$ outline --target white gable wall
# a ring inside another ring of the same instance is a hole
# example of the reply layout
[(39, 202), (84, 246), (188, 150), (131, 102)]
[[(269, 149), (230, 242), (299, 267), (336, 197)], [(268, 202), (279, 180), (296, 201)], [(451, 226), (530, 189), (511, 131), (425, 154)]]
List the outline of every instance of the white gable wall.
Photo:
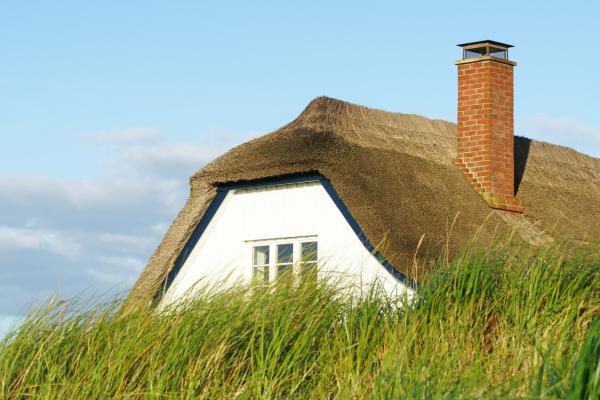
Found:
[(251, 247), (264, 240), (281, 239), (299, 240), (304, 237), (318, 240), (319, 273), (335, 273), (353, 279), (357, 285), (366, 285), (377, 279), (391, 296), (411, 290), (392, 276), (363, 245), (319, 181), (244, 189), (230, 190), (166, 293), (162, 301), (169, 303), (186, 294), (196, 283), (212, 285), (217, 284), (225, 287), (238, 283), (250, 283), (252, 276)]

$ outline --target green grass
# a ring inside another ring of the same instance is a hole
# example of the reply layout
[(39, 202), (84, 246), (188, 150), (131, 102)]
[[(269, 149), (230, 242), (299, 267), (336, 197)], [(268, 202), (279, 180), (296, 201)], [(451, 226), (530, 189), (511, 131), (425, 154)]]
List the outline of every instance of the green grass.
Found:
[(598, 247), (589, 246), (573, 251), (559, 248), (531, 250), (494, 247), (490, 250), (467, 251), (448, 265), (441, 264), (420, 288), (418, 299), (401, 307), (402, 299), (386, 299), (376, 287), (357, 297), (347, 296), (339, 284), (327, 284), (296, 286), (285, 282), (274, 288), (239, 288), (222, 291), (203, 291), (194, 301), (164, 313), (141, 310), (124, 315), (119, 312), (121, 301), (94, 306), (74, 302), (54, 302), (30, 315), (24, 324), (0, 343), (0, 398), (84, 399), (113, 398), (301, 399), (306, 398), (514, 398), (599, 399), (600, 393), (600, 260)]

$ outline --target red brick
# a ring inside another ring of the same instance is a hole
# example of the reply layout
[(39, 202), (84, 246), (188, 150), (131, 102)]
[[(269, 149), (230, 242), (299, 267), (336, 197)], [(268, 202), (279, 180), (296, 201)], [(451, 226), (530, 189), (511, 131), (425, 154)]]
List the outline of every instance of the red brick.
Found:
[(514, 139), (513, 104), (514, 100), (513, 87), (513, 66), (495, 61), (483, 60), (466, 64), (458, 64), (458, 161), (469, 181), (477, 182), (478, 190), (483, 190), (502, 202), (501, 208), (508, 209), (509, 204), (513, 212), (523, 209), (514, 198)]

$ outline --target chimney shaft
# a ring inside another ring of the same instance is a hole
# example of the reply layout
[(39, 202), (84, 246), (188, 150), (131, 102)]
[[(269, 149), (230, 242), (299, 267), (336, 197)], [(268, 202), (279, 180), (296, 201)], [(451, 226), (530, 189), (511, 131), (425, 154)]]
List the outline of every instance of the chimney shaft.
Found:
[(514, 196), (514, 122), (513, 69), (516, 63), (508, 59), (508, 49), (512, 46), (492, 41), (483, 41), (458, 45), (463, 47), (463, 59), (456, 62), (458, 69), (458, 128), (457, 159), (455, 163), (463, 172), (473, 187), (491, 207), (510, 211), (523, 212), (523, 208)]

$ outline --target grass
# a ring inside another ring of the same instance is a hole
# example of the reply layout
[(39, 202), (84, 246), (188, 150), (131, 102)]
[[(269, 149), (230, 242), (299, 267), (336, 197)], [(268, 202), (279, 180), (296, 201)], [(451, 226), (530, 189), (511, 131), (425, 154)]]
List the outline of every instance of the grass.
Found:
[(401, 299), (387, 299), (377, 287), (372, 287), (360, 296), (348, 296), (340, 285), (323, 283), (297, 286), (285, 281), (273, 288), (236, 288), (223, 291), (204, 291), (194, 300), (162, 314), (142, 309), (125, 315), (119, 312), (120, 300), (91, 307), (81, 303), (56, 301), (30, 315), (24, 324), (0, 343), (0, 398), (78, 399), (199, 398), (209, 399), (302, 398), (515, 398), (598, 399), (600, 395), (600, 257), (597, 247), (587, 246), (572, 251), (560, 248), (529, 250), (508, 247), (466, 251), (448, 264), (441, 264), (420, 288), (417, 299), (400, 307)]

